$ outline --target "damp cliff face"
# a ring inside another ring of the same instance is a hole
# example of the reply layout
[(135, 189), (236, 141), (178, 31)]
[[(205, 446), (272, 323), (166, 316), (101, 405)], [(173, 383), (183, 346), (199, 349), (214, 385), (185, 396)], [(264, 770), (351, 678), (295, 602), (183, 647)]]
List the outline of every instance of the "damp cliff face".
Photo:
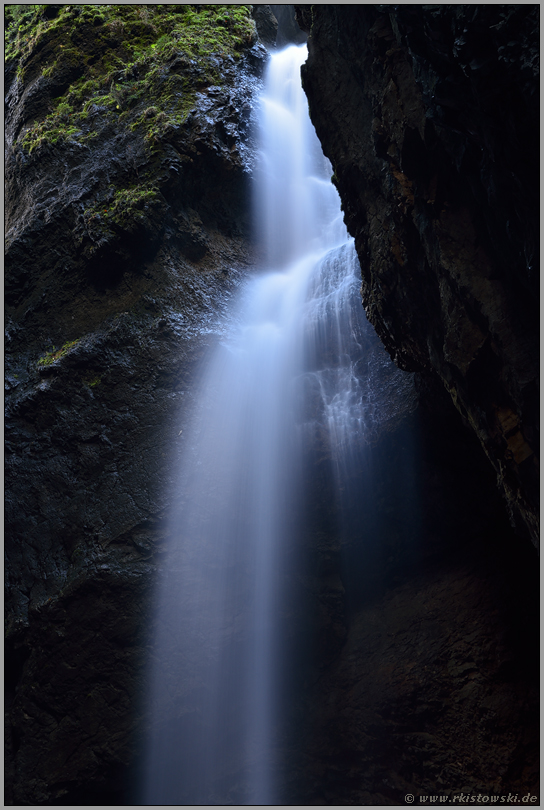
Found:
[(538, 6), (322, 6), (297, 6), (298, 21), (309, 34), (309, 56), (302, 78), (309, 100), (311, 116), (324, 149), (332, 163), (349, 230), (354, 235), (362, 269), (362, 296), (367, 315), (393, 358), (401, 368), (438, 374), (463, 418), (471, 425), (494, 469), (510, 515), (519, 532), (538, 542), (537, 476), (538, 421), (538, 178)]
[(13, 6), (7, 54), (6, 261), (7, 370), (6, 489), (8, 747), (7, 800), (16, 804), (79, 803), (115, 797), (116, 776), (131, 755), (140, 715), (136, 700), (141, 691), (150, 597), (164, 536), (162, 520), (171, 489), (171, 469), (183, 439), (183, 408), (190, 400), (195, 367), (217, 338), (217, 321), (252, 258), (248, 240), (250, 217), (248, 186), (252, 164), (251, 107), (266, 58), (247, 6), (173, 7), (168, 12), (152, 6)]
[[(146, 716), (141, 702), (152, 644), (151, 607), (153, 586), (163, 557), (174, 467), (184, 439), (184, 407), (190, 407), (196, 370), (217, 339), (228, 303), (251, 262), (248, 185), (252, 161), (251, 104), (266, 59), (243, 7), (175, 7), (159, 14), (154, 7), (62, 7), (22, 8), (7, 58), (6, 261), (7, 368), (6, 419), (7, 729), (6, 804), (111, 804), (134, 799), (124, 791)], [(537, 781), (535, 577), (532, 558), (511, 560), (513, 538), (495, 491), (494, 474), (442, 391), (423, 375), (418, 381), (418, 401), (402, 392), (395, 417), (375, 439), (370, 478), (360, 471), (364, 518), (354, 525), (345, 549), (335, 536), (326, 453), (317, 444), (309, 461), (316, 481), (312, 520), (300, 541), (307, 551), (307, 568), (291, 572), (310, 604), (302, 619), (287, 605), (284, 625), (293, 638), (293, 661), (313, 644), (314, 660), (301, 664), (293, 732), (283, 746), (285, 804), (396, 804), (415, 789), (533, 789)], [(443, 323), (425, 284), (403, 292), (403, 266), (383, 250), (384, 281), (370, 274), (360, 200), (383, 207), (391, 231), (415, 233), (401, 175), (381, 182), (394, 157), (381, 158), (353, 135), (353, 71), (345, 72), (346, 48), (325, 67), (350, 112), (333, 137), (346, 145), (344, 171), (335, 157), (318, 100), (311, 109), (337, 172), (348, 220), (355, 225), (369, 312), (391, 352), (411, 368), (420, 328)], [(350, 170), (358, 160), (374, 181), (372, 193), (356, 182), (356, 194), (346, 196)], [(262, 41), (275, 40), (275, 19), (266, 6), (254, 9)], [(316, 22), (331, 32), (330, 14), (348, 14), (349, 7), (315, 7)], [(373, 316), (387, 305), (398, 342)], [(374, 337), (366, 361), (380, 367), (384, 352)], [(384, 296), (387, 283), (402, 296), (400, 311)], [(370, 29), (383, 13), (362, 6), (354, 12), (371, 16)], [(423, 251), (419, 238), (410, 243), (411, 258)], [(387, 28), (386, 51), (395, 50)], [(395, 393), (385, 377), (383, 394)]]
[(361, 472), (363, 512), (346, 547), (323, 554), (323, 601), (329, 645), (321, 645), (320, 674), (300, 692), (301, 737), (292, 749), (291, 802), (301, 804), (398, 805), (408, 793), (453, 802), (461, 794), (538, 796), (537, 565), (528, 537), (537, 541), (536, 465), (537, 409), (536, 175), (536, 91), (538, 7), (313, 5), (296, 7), (298, 21), (308, 33), (309, 58), (302, 72), (310, 113), (325, 152), (331, 161), (347, 224), (355, 240), (361, 266), (363, 306), (387, 350), (399, 366), (416, 372), (420, 408), (371, 453), (371, 477)]

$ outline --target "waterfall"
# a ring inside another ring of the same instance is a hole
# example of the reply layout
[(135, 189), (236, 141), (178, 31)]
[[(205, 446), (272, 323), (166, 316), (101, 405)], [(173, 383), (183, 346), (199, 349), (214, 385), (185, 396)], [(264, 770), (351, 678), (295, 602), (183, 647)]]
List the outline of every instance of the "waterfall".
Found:
[(365, 342), (365, 322), (360, 300), (357, 258), (342, 221), (338, 195), (330, 181), (331, 170), (312, 128), (300, 82), (300, 67), (306, 57), (306, 46), (291, 47), (272, 55), (261, 100), (260, 159), (255, 184), (258, 237), (264, 249), (265, 266), (248, 281), (238, 303), (235, 327), (223, 338), (204, 375), (186, 445), (176, 486), (182, 501), (172, 520), (172, 541), (162, 576), (151, 702), (153, 719), (145, 772), (145, 803), (150, 804), (274, 804), (278, 799), (275, 775), (278, 767), (279, 732), (285, 706), (283, 685), (290, 665), (284, 639), (284, 608), (291, 597), (287, 583), (300, 529), (304, 444), (321, 435), (339, 483), (372, 418), (371, 396), (358, 371)]

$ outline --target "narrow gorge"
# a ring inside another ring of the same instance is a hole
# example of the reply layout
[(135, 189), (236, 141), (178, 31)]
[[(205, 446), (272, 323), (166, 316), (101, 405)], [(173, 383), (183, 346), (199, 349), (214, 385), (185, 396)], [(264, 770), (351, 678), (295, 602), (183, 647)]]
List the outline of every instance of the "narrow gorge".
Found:
[(538, 799), (538, 329), (539, 5), (78, 5), (5, 5), (6, 443), (6, 805), (406, 805), (406, 796), (458, 804), (460, 794)]

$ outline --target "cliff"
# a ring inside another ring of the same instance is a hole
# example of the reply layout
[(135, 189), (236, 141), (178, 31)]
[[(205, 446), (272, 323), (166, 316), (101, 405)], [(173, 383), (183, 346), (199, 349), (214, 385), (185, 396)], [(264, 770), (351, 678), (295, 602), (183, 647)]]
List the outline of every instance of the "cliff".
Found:
[(302, 72), (313, 123), (334, 169), (333, 181), (341, 194), (346, 223), (355, 239), (362, 269), (362, 296), (367, 315), (395, 362), (402, 368), (438, 375), (464, 420), (472, 427), (495, 471), (512, 520), (520, 533), (538, 542), (538, 178), (538, 6), (456, 6), (297, 6), (299, 23), (309, 32), (309, 58)]
[[(354, 237), (362, 272), (362, 299), (367, 315), (397, 366), (415, 372), (420, 401), (414, 424), (381, 443), (373, 456), (371, 479), (360, 482), (365, 508), (351, 549), (343, 549), (342, 586), (346, 587), (343, 642), (304, 697), (306, 745), (293, 750), (301, 804), (402, 805), (406, 794), (452, 803), (461, 795), (537, 795), (537, 565), (530, 543), (538, 541), (538, 180), (538, 6), (470, 6), (296, 5), (298, 23), (308, 34), (309, 58), (301, 71), (312, 120), (332, 166), (348, 229)], [(508, 518), (495, 497), (500, 493)]]
[(14, 804), (93, 803), (104, 790), (115, 797), (116, 775), (131, 758), (142, 713), (136, 702), (142, 685), (150, 601), (164, 538), (163, 514), (171, 496), (171, 472), (183, 440), (183, 410), (191, 395), (195, 367), (217, 339), (221, 315), (253, 257), (249, 236), (251, 221), (249, 185), (253, 156), (250, 135), (253, 102), (266, 59), (247, 6), (47, 6), (7, 6), (6, 115), (6, 524), (8, 740), (7, 801)]

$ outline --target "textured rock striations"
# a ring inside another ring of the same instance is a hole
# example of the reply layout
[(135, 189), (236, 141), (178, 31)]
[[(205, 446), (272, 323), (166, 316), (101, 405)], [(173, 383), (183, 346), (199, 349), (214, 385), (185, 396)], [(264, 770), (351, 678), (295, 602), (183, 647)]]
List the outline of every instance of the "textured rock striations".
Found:
[[(251, 110), (266, 58), (246, 7), (237, 7), (238, 20), (230, 16), (232, 7), (175, 7), (170, 16), (156, 7), (131, 7), (23, 6), (14, 58), (7, 61), (6, 166), (6, 371), (6, 519), (8, 742), (7, 803), (23, 804), (115, 802), (120, 777), (133, 752), (141, 711), (135, 702), (142, 689), (150, 599), (164, 535), (163, 516), (171, 495), (171, 472), (183, 439), (183, 411), (190, 399), (195, 367), (217, 337), (221, 314), (252, 259), (248, 186), (252, 163)], [(221, 42), (191, 53), (183, 46), (184, 26), (196, 25), (202, 35), (222, 36)]]
[(349, 230), (354, 235), (362, 269), (362, 295), (367, 316), (400, 368), (438, 374), (460, 412), (473, 428), (495, 470), (511, 516), (518, 530), (537, 542), (538, 360), (538, 6), (457, 6), (297, 5), (298, 21), (309, 33), (309, 58), (302, 73), (313, 122), (332, 166)]
[(299, 24), (308, 32), (309, 58), (302, 71), (312, 119), (333, 168), (348, 228), (354, 236), (362, 270), (362, 298), (368, 317), (399, 367), (416, 371), (420, 409), (373, 449), (360, 473), (361, 497), (344, 547), (325, 540), (322, 556), (323, 623), (329, 643), (320, 645), (319, 675), (308, 678), (299, 698), (301, 735), (291, 752), (290, 802), (301, 804), (404, 805), (406, 793), (456, 804), (460, 794), (491, 796), (538, 795), (538, 575), (535, 553), (527, 539), (537, 540), (537, 407), (538, 337), (536, 136), (538, 6), (388, 6), (327, 4), (296, 7)]

